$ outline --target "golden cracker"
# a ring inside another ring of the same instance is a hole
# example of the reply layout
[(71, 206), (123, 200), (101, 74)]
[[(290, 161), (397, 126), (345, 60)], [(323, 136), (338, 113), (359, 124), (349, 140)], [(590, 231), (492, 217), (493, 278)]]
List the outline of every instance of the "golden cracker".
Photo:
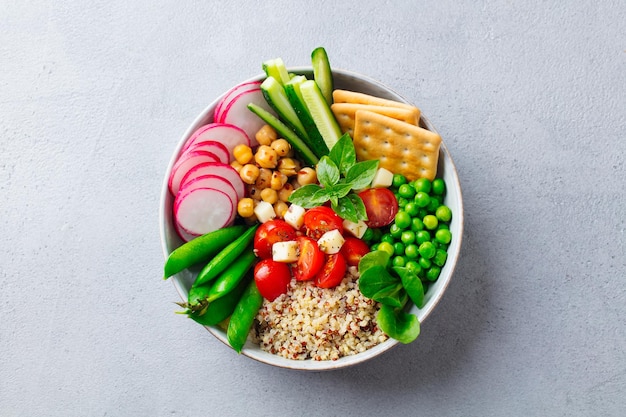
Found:
[(383, 106), (357, 103), (335, 103), (331, 105), (331, 109), (343, 133), (349, 133), (352, 137), (354, 128), (355, 114), (357, 110), (366, 110), (391, 117), (417, 126), (419, 125), (420, 112), (418, 108), (413, 106), (411, 108)]
[(392, 107), (398, 107), (410, 109), (410, 110), (416, 107), (402, 102), (382, 98), (362, 93), (345, 90), (335, 89), (333, 92), (333, 103), (345, 103), (364, 104), (381, 106)]

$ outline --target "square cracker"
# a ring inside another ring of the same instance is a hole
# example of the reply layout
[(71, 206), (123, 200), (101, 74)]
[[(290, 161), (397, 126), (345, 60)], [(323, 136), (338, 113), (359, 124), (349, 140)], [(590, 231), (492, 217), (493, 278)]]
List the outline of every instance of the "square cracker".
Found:
[(355, 114), (357, 110), (367, 110), (384, 115), (418, 126), (420, 115), (420, 111), (417, 107), (411, 106), (411, 108), (374, 105), (357, 103), (335, 103), (331, 105), (331, 109), (343, 133), (349, 133), (352, 137), (354, 128)]
[(333, 91), (333, 103), (345, 103), (364, 104), (381, 106), (406, 108), (411, 110), (417, 107), (397, 101), (382, 98), (362, 93), (337, 89)]
[(402, 174), (410, 181), (422, 177), (433, 180), (436, 175), (441, 139), (439, 135), (426, 129), (366, 110), (357, 110), (355, 118), (355, 124), (353, 140), (355, 147), (356, 155), (358, 160), (371, 160), (376, 159), (380, 161), (379, 166), (387, 169), (392, 172)]

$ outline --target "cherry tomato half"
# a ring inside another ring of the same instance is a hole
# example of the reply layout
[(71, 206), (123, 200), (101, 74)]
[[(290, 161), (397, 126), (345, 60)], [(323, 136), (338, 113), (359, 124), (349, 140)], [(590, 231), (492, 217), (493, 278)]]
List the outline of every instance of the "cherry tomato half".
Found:
[(343, 234), (343, 221), (330, 207), (322, 206), (309, 209), (304, 216), (304, 225), (307, 231), (307, 235), (317, 240), (325, 233), (332, 230), (338, 230)]
[(385, 226), (389, 224), (393, 221), (395, 216), (398, 211), (398, 202), (393, 192), (386, 188), (370, 188), (358, 194), (364, 204), (368, 218), (367, 225), (372, 228), (376, 228)]
[(340, 253), (329, 255), (326, 256), (326, 261), (321, 271), (317, 273), (314, 279), (314, 284), (320, 288), (332, 288), (340, 284), (346, 274), (347, 266), (344, 256)]
[(272, 258), (272, 245), (277, 242), (288, 241), (295, 240), (297, 235), (295, 229), (285, 221), (276, 219), (269, 221), (260, 225), (255, 234), (253, 246), (255, 253), (259, 258), (263, 259)]
[(316, 241), (310, 237), (304, 236), (299, 236), (296, 240), (298, 243), (299, 257), (292, 269), (295, 278), (299, 281), (304, 281), (312, 279), (320, 270), (323, 267), (325, 258)]
[(357, 266), (361, 258), (366, 254), (370, 252), (369, 246), (362, 240), (358, 238), (354, 237), (345, 237), (345, 241), (342, 247), (340, 252), (345, 256), (346, 262), (349, 266)]
[(274, 261), (271, 259), (263, 259), (254, 267), (254, 277), (259, 291), (262, 296), (271, 302), (280, 295), (287, 292), (288, 287), (291, 280), (291, 273), (287, 264)]

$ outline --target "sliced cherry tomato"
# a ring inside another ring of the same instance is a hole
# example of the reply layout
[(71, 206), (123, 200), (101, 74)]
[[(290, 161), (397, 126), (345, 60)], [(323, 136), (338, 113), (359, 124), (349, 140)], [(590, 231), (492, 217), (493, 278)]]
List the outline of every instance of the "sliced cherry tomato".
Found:
[(307, 235), (317, 240), (325, 233), (332, 230), (338, 230), (343, 234), (343, 221), (330, 207), (322, 206), (309, 209), (304, 216), (304, 225), (307, 231)]
[(290, 225), (284, 221), (279, 219), (269, 221), (260, 225), (255, 234), (253, 246), (256, 254), (259, 258), (263, 259), (272, 258), (272, 245), (277, 242), (296, 240), (297, 235), (296, 230)]
[(306, 236), (299, 236), (296, 240), (298, 243), (299, 256), (298, 260), (292, 269), (295, 278), (299, 281), (304, 281), (313, 279), (323, 266), (325, 258), (323, 253), (319, 247), (316, 240)]
[(398, 202), (393, 192), (386, 188), (370, 188), (358, 194), (364, 204), (368, 218), (367, 225), (372, 228), (382, 227), (388, 225), (393, 221), (395, 216), (398, 211)]
[(340, 284), (346, 274), (347, 266), (344, 256), (340, 253), (329, 255), (326, 256), (326, 261), (321, 271), (317, 273), (314, 279), (314, 284), (320, 288), (332, 288)]
[(291, 273), (287, 264), (274, 261), (271, 259), (263, 259), (254, 267), (254, 276), (258, 289), (262, 296), (270, 301), (272, 301), (280, 295), (287, 292), (288, 287), (291, 280)]
[(348, 265), (351, 266), (358, 266), (359, 261), (364, 255), (370, 252), (369, 246), (362, 240), (358, 238), (354, 237), (345, 237), (345, 241), (340, 251), (344, 256)]

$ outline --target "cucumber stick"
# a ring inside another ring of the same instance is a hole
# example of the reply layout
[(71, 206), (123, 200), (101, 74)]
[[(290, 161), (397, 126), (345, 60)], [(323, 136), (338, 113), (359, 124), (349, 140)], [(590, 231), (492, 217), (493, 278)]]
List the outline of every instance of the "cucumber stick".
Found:
[(330, 152), (307, 108), (301, 93), (300, 88), (301, 84), (308, 79), (304, 76), (298, 75), (294, 77), (284, 86), (287, 97), (307, 132), (309, 137), (308, 144), (312, 151), (320, 158)]
[(312, 166), (316, 165), (319, 161), (319, 159), (299, 136), (294, 133), (291, 129), (272, 114), (261, 107), (253, 103), (248, 104), (248, 108), (265, 122), (276, 130), (281, 137), (288, 141), (307, 165)]
[(290, 76), (282, 59), (280, 58), (273, 59), (263, 62), (262, 67), (267, 76), (275, 78), (281, 85), (289, 81), (291, 77)]
[(322, 137), (328, 148), (331, 149), (341, 136), (342, 132), (337, 122), (316, 81), (312, 80), (307, 80), (300, 85), (300, 89), (304, 102)]
[(277, 113), (281, 120), (283, 120), (299, 137), (308, 139), (308, 135), (303, 125), (287, 97), (284, 87), (277, 79), (272, 76), (268, 76), (263, 82), (260, 87), (266, 101)]
[(311, 54), (311, 58), (315, 83), (317, 83), (328, 105), (331, 105), (333, 101), (332, 94), (334, 87), (333, 77), (327, 53), (323, 47), (317, 47)]

